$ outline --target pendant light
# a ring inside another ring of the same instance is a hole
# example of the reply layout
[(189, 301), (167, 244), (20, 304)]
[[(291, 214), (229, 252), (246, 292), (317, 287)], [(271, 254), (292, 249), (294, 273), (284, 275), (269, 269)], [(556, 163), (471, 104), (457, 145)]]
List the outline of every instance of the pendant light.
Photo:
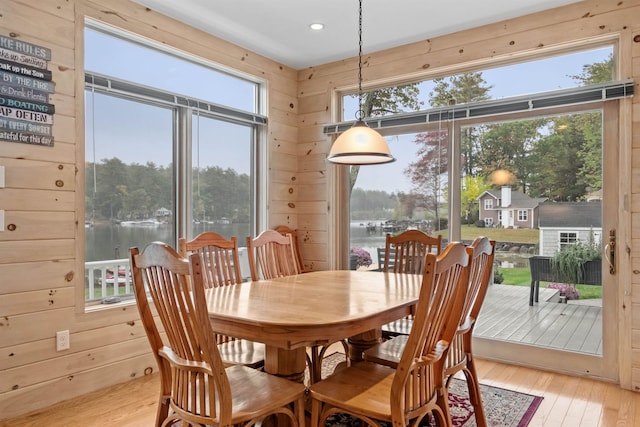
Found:
[(359, 108), (356, 114), (356, 122), (353, 127), (344, 132), (334, 141), (327, 159), (330, 163), (353, 165), (384, 164), (395, 161), (385, 140), (379, 133), (368, 127), (364, 120), (363, 100), (362, 89), (362, 0), (359, 0), (359, 43), (358, 86), (358, 102)]

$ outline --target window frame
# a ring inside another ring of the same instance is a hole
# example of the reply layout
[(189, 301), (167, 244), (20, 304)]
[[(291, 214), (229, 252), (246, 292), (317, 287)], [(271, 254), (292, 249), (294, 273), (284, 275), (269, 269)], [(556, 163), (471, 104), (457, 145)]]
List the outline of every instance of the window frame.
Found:
[(491, 198), (487, 198), (485, 199), (484, 200), (484, 209), (487, 210), (493, 209), (493, 199)]
[(528, 214), (529, 210), (527, 209), (518, 209), (518, 214), (517, 212), (518, 220), (519, 222), (523, 222), (528, 221)]
[[(572, 231), (558, 231), (558, 252), (569, 246), (577, 244), (579, 241), (579, 236), (578, 232)], [(565, 235), (566, 241), (563, 241), (563, 235)]]
[[(191, 238), (192, 204), (192, 124), (191, 117), (196, 114), (204, 117), (248, 127), (251, 135), (250, 181), (251, 215), (250, 230), (255, 234), (266, 218), (266, 175), (266, 149), (263, 145), (267, 142), (266, 131), (267, 117), (260, 113), (266, 109), (266, 82), (201, 59), (196, 60), (192, 57), (176, 49), (171, 49), (122, 30), (106, 26), (86, 18), (85, 28), (100, 31), (114, 37), (141, 44), (147, 48), (185, 60), (250, 82), (255, 85), (253, 104), (255, 112), (245, 111), (156, 88), (145, 86), (122, 79), (84, 70), (83, 94), (80, 108), (83, 120), (80, 132), (82, 139), (80, 157), (84, 163), (86, 141), (85, 136), (87, 119), (85, 100), (87, 91), (173, 110), (172, 126), (174, 135), (172, 144), (173, 156), (173, 193), (175, 213), (174, 218), (174, 236)], [(77, 253), (78, 267), (84, 271), (83, 279), (78, 281), (76, 296), (76, 306), (79, 312), (87, 312), (136, 303), (132, 293), (124, 295), (120, 303), (104, 305), (100, 300), (85, 300), (85, 284), (86, 264), (85, 257), (86, 235), (83, 227), (79, 232), (78, 238), (82, 243)], [(82, 194), (86, 193), (85, 173), (82, 167), (78, 174), (78, 189)], [(85, 203), (79, 205), (79, 217), (85, 217)], [(177, 246), (177, 241), (168, 243)]]

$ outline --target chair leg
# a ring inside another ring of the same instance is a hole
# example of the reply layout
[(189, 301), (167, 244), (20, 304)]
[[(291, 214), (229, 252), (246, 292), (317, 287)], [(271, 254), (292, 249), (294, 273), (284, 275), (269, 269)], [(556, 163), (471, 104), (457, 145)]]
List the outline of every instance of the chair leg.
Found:
[(161, 395), (158, 404), (156, 419), (156, 427), (160, 427), (169, 414), (169, 398)]
[(467, 366), (463, 371), (466, 378), (470, 401), (474, 409), (474, 413), (477, 427), (487, 427), (487, 423), (482, 401), (474, 360), (471, 354), (467, 354)]
[(439, 426), (444, 426), (448, 427), (452, 426), (451, 417), (449, 409), (448, 395), (448, 391), (443, 385), (437, 394), (437, 399), (436, 403), (441, 411), (433, 411), (436, 419), (436, 424)]
[(294, 413), (296, 416), (298, 422), (298, 426), (300, 427), (304, 427), (306, 423), (305, 418), (305, 397), (301, 397), (297, 402), (294, 402)]
[(310, 348), (311, 355), (308, 359), (309, 364), (310, 380), (311, 384), (312, 384), (321, 380), (322, 372), (322, 356), (324, 352), (319, 350), (320, 346), (315, 345)]
[(311, 411), (311, 426), (309, 427), (318, 427), (318, 423), (320, 415), (321, 405), (322, 405), (320, 401), (313, 399), (312, 398)]

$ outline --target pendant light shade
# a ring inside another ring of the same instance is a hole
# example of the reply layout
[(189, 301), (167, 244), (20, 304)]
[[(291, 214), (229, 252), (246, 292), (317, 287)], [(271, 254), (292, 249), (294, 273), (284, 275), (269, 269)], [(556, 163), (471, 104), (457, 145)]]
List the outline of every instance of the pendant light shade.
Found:
[(362, 0), (359, 0), (359, 49), (358, 88), (359, 109), (356, 115), (357, 120), (353, 127), (344, 132), (334, 141), (327, 159), (330, 163), (353, 165), (361, 165), (391, 163), (396, 159), (391, 155), (389, 147), (384, 138), (377, 132), (367, 126), (363, 119), (364, 115), (362, 97)]
[(389, 163), (395, 161), (385, 140), (379, 133), (367, 126), (365, 122), (361, 121), (357, 121), (355, 125), (340, 135), (334, 142), (327, 159), (331, 163), (341, 164), (360, 165)]

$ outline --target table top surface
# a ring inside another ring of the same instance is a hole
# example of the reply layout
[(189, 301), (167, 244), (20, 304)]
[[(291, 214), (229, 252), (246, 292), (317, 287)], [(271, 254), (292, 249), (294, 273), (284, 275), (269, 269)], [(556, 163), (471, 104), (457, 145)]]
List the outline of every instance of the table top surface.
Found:
[(206, 290), (207, 305), (213, 329), (219, 333), (272, 344), (287, 348), (293, 348), (305, 342), (322, 339), (333, 340), (361, 333), (402, 317), (408, 314), (411, 306), (417, 302), (422, 276), (409, 274), (342, 270), (338, 271), (319, 271), (270, 280), (264, 280)]

